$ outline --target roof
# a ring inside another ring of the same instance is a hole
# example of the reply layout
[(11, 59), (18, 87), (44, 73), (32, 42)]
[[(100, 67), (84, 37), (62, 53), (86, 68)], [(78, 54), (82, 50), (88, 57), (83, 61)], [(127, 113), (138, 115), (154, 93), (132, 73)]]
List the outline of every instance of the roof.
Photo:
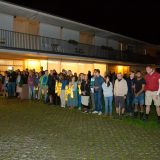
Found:
[(90, 32), (98, 36), (110, 39), (116, 40), (122, 42), (124, 42), (138, 46), (154, 47), (155, 48), (160, 49), (158, 45), (155, 45), (142, 41), (132, 38), (116, 33), (115, 33), (105, 30), (95, 27), (71, 20), (61, 17), (53, 15), (34, 9), (32, 9), (21, 6), (3, 1), (0, 1), (0, 12), (2, 13), (11, 15), (16, 16), (22, 16), (31, 19), (40, 21), (40, 22), (49, 24), (57, 26), (61, 26), (66, 28), (75, 30), (80, 31)]

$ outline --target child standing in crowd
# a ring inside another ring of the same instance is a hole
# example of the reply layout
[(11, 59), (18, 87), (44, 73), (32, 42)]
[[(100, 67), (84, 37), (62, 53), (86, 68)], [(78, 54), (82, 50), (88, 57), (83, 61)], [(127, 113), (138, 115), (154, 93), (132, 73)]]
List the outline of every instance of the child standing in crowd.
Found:
[(31, 99), (35, 99), (35, 95), (34, 86), (34, 78), (35, 78), (32, 71), (29, 72), (28, 81), (29, 93), (29, 97), (30, 101)]
[(124, 115), (125, 107), (125, 100), (127, 95), (128, 89), (127, 83), (125, 79), (123, 77), (121, 73), (118, 73), (117, 75), (117, 79), (115, 80), (114, 91), (115, 104), (117, 117), (121, 116), (121, 115), (123, 116)]
[(82, 78), (81, 87), (81, 93), (82, 97), (81, 95), (81, 101), (82, 105), (84, 108), (84, 112), (87, 113), (89, 112), (89, 107), (90, 109), (89, 105), (90, 93), (90, 83), (88, 79), (88, 76), (86, 75), (85, 74), (83, 80)]
[(105, 81), (102, 85), (103, 92), (105, 104), (105, 114), (108, 115), (112, 116), (112, 108), (113, 94), (113, 86), (111, 82), (110, 83), (110, 79), (109, 76), (105, 76)]
[(78, 105), (78, 99), (77, 90), (78, 92), (77, 87), (77, 81), (75, 77), (73, 76), (71, 79), (71, 81), (69, 83), (70, 94), (68, 96), (68, 104), (67, 102), (68, 107), (70, 107), (72, 109)]

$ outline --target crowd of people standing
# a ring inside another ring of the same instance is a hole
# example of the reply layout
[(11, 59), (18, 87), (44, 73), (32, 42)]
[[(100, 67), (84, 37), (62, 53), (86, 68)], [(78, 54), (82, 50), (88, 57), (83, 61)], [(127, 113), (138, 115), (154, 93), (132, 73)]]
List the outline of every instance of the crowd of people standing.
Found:
[(155, 71), (151, 66), (146, 66), (146, 74), (144, 78), (141, 71), (131, 71), (128, 77), (123, 77), (122, 73), (114, 74), (110, 74), (102, 77), (99, 69), (94, 69), (93, 74), (88, 70), (88, 74), (81, 73), (78, 75), (70, 70), (66, 71), (64, 68), (61, 73), (57, 73), (56, 70), (50, 70), (49, 74), (47, 69), (44, 71), (42, 66), (40, 72), (36, 72), (35, 69), (31, 70), (25, 69), (27, 70), (21, 71), (20, 70), (14, 71), (15, 70), (6, 71), (4, 76), (0, 75), (0, 89), (3, 93), (3, 97), (4, 96), (9, 98), (14, 97), (22, 98), (22, 93), (25, 94), (27, 99), (41, 101), (49, 105), (56, 104), (54, 105), (60, 104), (60, 106), (64, 108), (67, 107), (71, 109), (77, 108), (85, 113), (91, 113), (95, 114), (102, 115), (103, 102), (104, 100), (104, 114), (108, 116), (113, 116), (113, 100), (116, 109), (116, 113), (114, 117), (121, 119), (126, 115), (136, 118), (138, 118), (138, 114), (141, 120), (147, 121), (149, 117), (150, 109), (153, 100), (156, 110), (159, 124), (160, 122), (160, 74)]

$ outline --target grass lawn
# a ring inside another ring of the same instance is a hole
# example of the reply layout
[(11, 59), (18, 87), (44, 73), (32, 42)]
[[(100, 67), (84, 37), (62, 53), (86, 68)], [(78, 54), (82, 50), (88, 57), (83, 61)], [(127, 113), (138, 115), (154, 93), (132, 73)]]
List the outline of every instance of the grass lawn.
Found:
[(6, 99), (0, 98), (0, 160), (66, 160), (140, 160), (160, 160), (160, 125), (157, 124), (155, 117), (155, 110), (153, 110), (149, 122), (146, 123), (137, 119), (126, 118), (122, 120), (113, 119), (108, 117), (82, 113), (76, 109), (72, 110), (61, 108), (57, 106), (49, 106), (39, 102), (31, 101), (22, 101), (15, 99)]

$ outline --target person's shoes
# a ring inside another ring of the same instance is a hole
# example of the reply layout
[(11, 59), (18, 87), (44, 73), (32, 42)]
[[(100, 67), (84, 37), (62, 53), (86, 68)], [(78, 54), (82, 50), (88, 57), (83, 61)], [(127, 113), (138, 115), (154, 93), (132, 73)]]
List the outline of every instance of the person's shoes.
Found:
[(121, 120), (123, 119), (122, 115), (119, 115), (118, 119)]
[(145, 123), (146, 121), (147, 123), (148, 119), (147, 115), (144, 115), (142, 119)]
[(102, 115), (102, 114), (101, 110), (99, 113), (98, 111), (98, 115)]
[(133, 117), (133, 113), (132, 112), (128, 114), (130, 115), (128, 116)]
[(144, 113), (142, 112), (140, 112), (140, 120), (142, 120), (144, 115)]
[(96, 114), (98, 113), (98, 111), (94, 111), (91, 113)]
[(138, 116), (138, 112), (134, 112), (134, 118), (137, 118)]
[(114, 117), (114, 119), (119, 119), (119, 115), (117, 113)]

